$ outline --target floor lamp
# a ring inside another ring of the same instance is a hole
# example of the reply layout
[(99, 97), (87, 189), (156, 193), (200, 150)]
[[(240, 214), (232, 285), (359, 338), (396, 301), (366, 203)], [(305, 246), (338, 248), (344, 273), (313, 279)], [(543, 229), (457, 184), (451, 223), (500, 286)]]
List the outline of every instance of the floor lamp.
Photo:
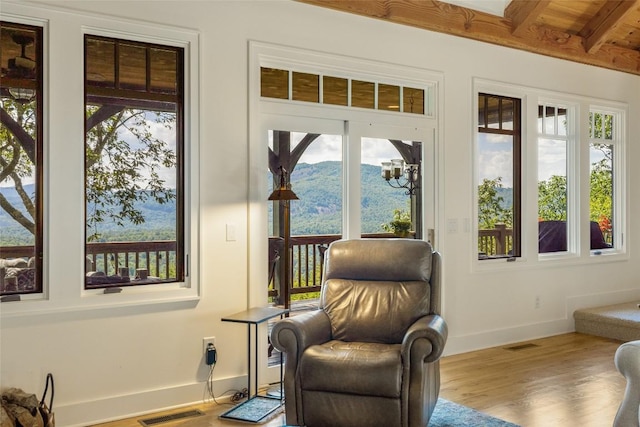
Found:
[(290, 301), (289, 303), (290, 296), (289, 292), (290, 278), (290, 268), (291, 262), (289, 241), (290, 239), (290, 208), (289, 204), (290, 200), (298, 200), (297, 196), (290, 188), (290, 184), (287, 179), (288, 173), (284, 167), (280, 165), (279, 170), (279, 177), (280, 184), (279, 188), (275, 189), (269, 197), (268, 200), (273, 201), (280, 201), (283, 208), (284, 224), (284, 251), (286, 255), (284, 258), (284, 287), (283, 296), (285, 309), (289, 309)]

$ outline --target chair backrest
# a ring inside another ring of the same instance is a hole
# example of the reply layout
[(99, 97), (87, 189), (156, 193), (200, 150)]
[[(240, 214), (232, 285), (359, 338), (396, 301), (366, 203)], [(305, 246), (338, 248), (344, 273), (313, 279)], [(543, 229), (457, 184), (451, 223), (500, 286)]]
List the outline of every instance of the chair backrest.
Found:
[(429, 243), (420, 240), (404, 239), (358, 239), (334, 241), (325, 254), (323, 282), (320, 300), (320, 306), (328, 315), (331, 321), (333, 338), (344, 341), (357, 341), (391, 343), (400, 343), (408, 327), (419, 318), (433, 312), (431, 290), (431, 283), (434, 254)]

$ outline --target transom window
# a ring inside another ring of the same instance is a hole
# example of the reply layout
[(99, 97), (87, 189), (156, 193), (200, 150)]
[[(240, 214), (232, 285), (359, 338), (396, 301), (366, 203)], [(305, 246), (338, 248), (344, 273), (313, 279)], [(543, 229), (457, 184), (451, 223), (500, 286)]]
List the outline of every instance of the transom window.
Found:
[(89, 35), (85, 35), (85, 144), (86, 254), (86, 288), (102, 288), (184, 281), (185, 275), (184, 235), (183, 120), (183, 48)]
[(266, 67), (260, 67), (261, 97), (343, 106), (418, 114), (425, 115), (425, 90), (417, 88), (386, 83), (354, 79)]

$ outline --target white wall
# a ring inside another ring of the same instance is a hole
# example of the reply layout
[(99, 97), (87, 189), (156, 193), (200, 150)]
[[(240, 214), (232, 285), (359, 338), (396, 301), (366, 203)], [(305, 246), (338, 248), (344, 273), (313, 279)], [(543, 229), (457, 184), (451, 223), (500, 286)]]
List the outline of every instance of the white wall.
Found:
[[(69, 254), (82, 256), (82, 184), (76, 180), (82, 173), (82, 111), (81, 28), (84, 12), (194, 30), (200, 34), (200, 149), (201, 171), (200, 247), (202, 295), (199, 301), (58, 312), (1, 317), (1, 387), (17, 386), (40, 393), (46, 371), (56, 376), (56, 412), (60, 426), (80, 425), (197, 401), (203, 397), (206, 374), (201, 358), (201, 337), (215, 336), (220, 357), (215, 372), (217, 394), (245, 384), (245, 328), (220, 321), (221, 317), (246, 308), (250, 297), (261, 294), (264, 283), (248, 283), (248, 269), (265, 269), (264, 260), (252, 258), (249, 241), (263, 236), (249, 236), (248, 209), (248, 40), (253, 40), (439, 71), (444, 74), (444, 126), (440, 148), (440, 230), (449, 218), (461, 222), (472, 217), (472, 172), (473, 110), (472, 81), (473, 77), (629, 103), (629, 164), (640, 158), (636, 145), (640, 129), (640, 77), (633, 76), (336, 12), (289, 1), (97, 1), (58, 1), (40, 3), (3, 1), (2, 12), (48, 17), (51, 70), (50, 147), (53, 165), (61, 165), (63, 152), (67, 167), (50, 171), (49, 188), (51, 193), (49, 250), (59, 254), (50, 272), (49, 285), (74, 292), (82, 286), (65, 277), (66, 267), (76, 268)], [(632, 221), (627, 234), (630, 259), (613, 263), (579, 264), (542, 269), (535, 267), (486, 272), (472, 270), (475, 254), (471, 232), (439, 233), (439, 248), (445, 257), (444, 313), (450, 327), (448, 354), (574, 330), (571, 312), (576, 307), (640, 297), (634, 244), (640, 237)], [(631, 219), (640, 213), (635, 187), (629, 186)], [(236, 224), (237, 241), (225, 241), (225, 224)], [(636, 182), (638, 172), (631, 167), (630, 182)], [(534, 309), (534, 296), (540, 296), (541, 308)], [(229, 177), (223, 187), (216, 185), (221, 176)], [(76, 183), (62, 191), (61, 186), (74, 179)]]

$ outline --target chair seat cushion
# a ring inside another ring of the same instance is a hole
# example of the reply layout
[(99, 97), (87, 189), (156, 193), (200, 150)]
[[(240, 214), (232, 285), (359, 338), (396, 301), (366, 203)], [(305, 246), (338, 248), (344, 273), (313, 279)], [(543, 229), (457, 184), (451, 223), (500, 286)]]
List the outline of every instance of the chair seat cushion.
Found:
[(300, 363), (300, 368), (301, 389), (306, 390), (323, 391), (395, 398), (399, 398), (401, 394), (402, 376), (401, 345), (357, 342), (346, 342), (333, 340), (323, 344), (311, 346), (303, 353)]

